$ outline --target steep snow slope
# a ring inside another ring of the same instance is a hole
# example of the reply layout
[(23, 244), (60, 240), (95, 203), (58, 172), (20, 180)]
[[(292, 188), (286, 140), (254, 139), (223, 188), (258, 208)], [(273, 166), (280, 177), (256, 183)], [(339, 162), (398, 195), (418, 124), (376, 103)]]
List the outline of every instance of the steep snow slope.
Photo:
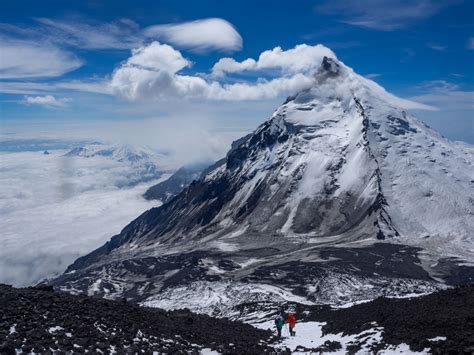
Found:
[[(265, 286), (270, 284), (312, 301), (333, 303), (370, 298), (387, 293), (427, 292), (441, 286), (438, 282), (461, 283), (473, 280), (474, 245), (472, 239), (474, 190), (472, 147), (447, 141), (403, 110), (414, 105), (390, 94), (373, 82), (358, 75), (336, 59), (325, 58), (314, 78), (313, 86), (288, 99), (271, 117), (251, 134), (234, 143), (225, 160), (162, 207), (149, 210), (126, 227), (107, 244), (75, 262), (64, 275), (52, 283), (62, 289), (74, 292), (88, 292), (111, 297), (125, 296), (139, 301), (154, 300), (183, 292), (183, 288), (192, 293), (198, 280), (218, 294), (223, 282), (229, 282), (236, 295), (240, 295), (241, 283), (257, 285), (265, 298)], [(184, 306), (194, 298), (182, 300)]]

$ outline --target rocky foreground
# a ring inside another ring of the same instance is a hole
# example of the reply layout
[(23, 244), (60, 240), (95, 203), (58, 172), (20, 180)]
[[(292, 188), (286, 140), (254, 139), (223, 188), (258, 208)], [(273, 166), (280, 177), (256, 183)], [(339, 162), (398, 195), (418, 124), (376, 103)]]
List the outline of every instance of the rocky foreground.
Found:
[[(255, 328), (245, 323), (195, 314), (186, 310), (172, 311), (141, 307), (133, 304), (53, 291), (47, 288), (27, 288), (19, 289), (0, 284), (0, 354), (29, 353), (82, 353), (87, 352), (150, 353), (154, 351), (164, 353), (198, 353), (212, 350), (228, 354), (288, 353), (288, 349), (273, 338), (271, 332)], [(474, 285), (441, 291), (421, 297), (400, 299), (384, 298), (342, 309), (333, 309), (327, 306), (296, 305), (299, 321), (297, 328), (301, 331), (305, 325), (321, 321), (323, 334), (355, 335), (369, 332), (375, 328), (383, 329), (381, 337), (377, 342), (367, 345), (361, 337), (345, 345), (332, 340), (317, 348), (297, 347), (299, 351), (316, 353), (336, 351), (354, 353), (360, 350), (375, 354), (391, 347), (406, 344), (413, 351), (428, 351), (435, 354), (474, 354)], [(281, 305), (256, 303), (239, 306), (243, 320), (253, 313), (253, 318), (264, 313), (271, 321)]]
[(103, 352), (134, 353), (138, 352), (149, 353), (153, 351), (164, 353), (197, 353), (203, 348), (231, 354), (256, 353), (267, 353), (270, 349), (266, 344), (271, 336), (270, 332), (258, 329), (246, 324), (223, 319), (217, 319), (204, 315), (197, 315), (187, 311), (175, 311), (169, 312), (157, 309), (146, 308), (127, 303), (54, 292), (47, 290), (28, 288), (19, 289), (0, 284), (0, 354), (14, 354), (16, 348), (24, 353), (38, 353), (53, 352), (66, 353)]
[[(323, 333), (336, 333), (355, 334), (373, 327), (374, 322), (383, 329), (382, 342), (374, 346), (372, 350), (376, 352), (388, 344), (397, 345), (404, 343), (409, 345), (412, 351), (421, 351), (428, 349), (435, 354), (474, 354), (474, 286), (470, 286), (447, 290), (420, 297), (409, 299), (380, 298), (370, 302), (335, 311), (318, 312), (313, 310), (308, 316), (306, 320), (314, 319), (327, 322), (323, 329)], [(428, 341), (437, 338), (446, 339), (438, 341)]]

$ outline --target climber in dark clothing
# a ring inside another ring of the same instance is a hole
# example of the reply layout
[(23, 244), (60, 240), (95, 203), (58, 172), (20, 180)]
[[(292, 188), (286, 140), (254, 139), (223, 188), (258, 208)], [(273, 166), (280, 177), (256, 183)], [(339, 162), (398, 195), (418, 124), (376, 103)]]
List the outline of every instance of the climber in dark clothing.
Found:
[(280, 315), (279, 314), (275, 320), (275, 325), (277, 329), (279, 339), (281, 336), (282, 329), (285, 323), (284, 318)]

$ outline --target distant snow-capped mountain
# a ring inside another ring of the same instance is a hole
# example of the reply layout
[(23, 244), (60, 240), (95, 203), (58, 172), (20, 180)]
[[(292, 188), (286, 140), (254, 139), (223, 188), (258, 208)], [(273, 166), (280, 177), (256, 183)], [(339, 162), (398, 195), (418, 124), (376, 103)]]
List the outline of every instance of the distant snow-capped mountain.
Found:
[(188, 307), (195, 310), (208, 312), (212, 309), (225, 314), (229, 308), (248, 301), (296, 299), (300, 302), (340, 303), (379, 296), (426, 292), (451, 284), (472, 282), (474, 278), (474, 202), (473, 147), (447, 140), (405, 111), (405, 102), (388, 93), (375, 83), (358, 75), (338, 60), (325, 57), (315, 77), (313, 86), (289, 98), (254, 132), (234, 143), (226, 158), (163, 206), (149, 210), (132, 222), (102, 247), (79, 259), (69, 267), (66, 273), (52, 282), (58, 288), (72, 292), (83, 292), (109, 297), (126, 297), (140, 302), (173, 308)]
[(95, 143), (73, 148), (64, 155), (67, 157), (95, 158), (99, 157), (107, 159), (127, 165), (131, 168), (129, 172), (119, 179), (117, 183), (118, 187), (127, 186), (132, 186), (142, 182), (145, 182), (161, 178), (163, 175), (171, 172), (170, 163), (170, 158), (164, 154), (159, 153), (151, 149), (143, 147), (135, 147), (127, 145), (111, 145)]

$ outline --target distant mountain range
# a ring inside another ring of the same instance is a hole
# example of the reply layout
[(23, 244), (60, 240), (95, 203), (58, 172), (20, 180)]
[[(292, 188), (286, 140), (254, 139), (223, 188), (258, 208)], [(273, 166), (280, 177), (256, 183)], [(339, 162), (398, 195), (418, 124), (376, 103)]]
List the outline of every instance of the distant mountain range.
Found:
[(170, 159), (167, 155), (159, 153), (151, 149), (140, 147), (134, 147), (127, 145), (123, 145), (117, 144), (113, 145), (98, 143), (93, 143), (80, 146), (73, 148), (64, 155), (67, 157), (93, 158), (99, 157), (109, 159), (129, 166), (132, 168), (128, 174), (117, 181), (118, 187), (131, 186), (141, 183), (161, 178), (165, 174), (169, 174), (173, 171), (170, 164)]
[[(167, 187), (157, 188), (158, 194), (168, 202), (142, 214), (104, 245), (73, 263), (65, 273), (49, 283), (62, 290), (112, 298), (125, 297), (136, 302), (166, 308), (189, 308), (197, 311), (225, 315), (246, 302), (291, 300), (301, 303), (343, 303), (372, 298), (382, 295), (402, 295), (429, 292), (453, 284), (472, 283), (474, 279), (474, 206), (473, 146), (447, 140), (404, 110), (402, 101), (334, 58), (325, 58), (314, 78), (314, 85), (289, 98), (255, 131), (234, 143), (226, 158), (213, 166), (172, 199), (167, 197)], [(85, 156), (90, 154), (77, 149), (74, 154)], [(117, 156), (106, 150), (102, 154)]]

